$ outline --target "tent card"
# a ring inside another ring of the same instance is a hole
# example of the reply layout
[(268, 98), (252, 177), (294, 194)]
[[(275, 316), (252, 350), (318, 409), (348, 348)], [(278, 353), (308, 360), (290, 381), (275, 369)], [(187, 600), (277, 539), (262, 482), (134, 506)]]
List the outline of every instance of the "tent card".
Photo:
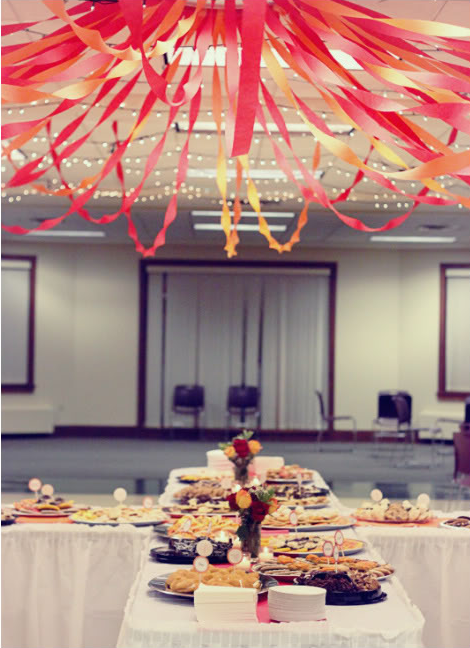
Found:
[(149, 496), (143, 498), (143, 507), (147, 509), (151, 509), (153, 506), (153, 498)]
[(206, 557), (210, 556), (213, 552), (213, 547), (212, 543), (208, 540), (207, 539), (203, 539), (198, 542), (196, 546), (196, 550), (200, 557), (201, 556)]
[(375, 502), (380, 502), (383, 498), (383, 493), (378, 489), (373, 489), (370, 494), (371, 499)]
[(235, 547), (230, 549), (227, 553), (227, 559), (230, 564), (234, 565), (238, 564), (242, 561), (243, 555), (241, 549)]
[(341, 530), (336, 530), (334, 537), (336, 546), (337, 544), (340, 548), (343, 545), (344, 541), (344, 536)]
[(52, 496), (54, 492), (54, 487), (50, 484), (44, 484), (41, 489), (41, 493), (46, 496), (52, 497)]
[(127, 492), (124, 488), (120, 487), (114, 490), (113, 495), (116, 501), (120, 503), (124, 502), (127, 496)]
[(331, 557), (333, 554), (334, 549), (333, 544), (333, 543), (329, 541), (325, 541), (322, 548), (323, 550), (323, 554), (327, 557)]
[(423, 493), (419, 495), (418, 496), (416, 502), (418, 507), (421, 508), (428, 509), (430, 504), (430, 498), (428, 494)]
[(38, 478), (31, 478), (29, 481), (28, 485), (29, 489), (37, 494), (40, 489), (41, 489), (42, 483)]
[(190, 530), (192, 522), (191, 519), (186, 519), (183, 524), (182, 526), (182, 530), (185, 532), (187, 532)]
[(209, 562), (207, 558), (199, 555), (193, 561), (193, 565), (196, 571), (200, 573), (203, 573), (207, 571), (209, 567)]

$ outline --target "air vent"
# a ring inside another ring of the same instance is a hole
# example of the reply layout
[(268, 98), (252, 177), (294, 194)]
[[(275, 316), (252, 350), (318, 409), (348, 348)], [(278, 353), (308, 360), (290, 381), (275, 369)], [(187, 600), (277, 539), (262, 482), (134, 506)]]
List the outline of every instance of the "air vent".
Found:
[(445, 230), (450, 229), (448, 225), (442, 224), (424, 224), (419, 227), (420, 232), (421, 231), (441, 231)]

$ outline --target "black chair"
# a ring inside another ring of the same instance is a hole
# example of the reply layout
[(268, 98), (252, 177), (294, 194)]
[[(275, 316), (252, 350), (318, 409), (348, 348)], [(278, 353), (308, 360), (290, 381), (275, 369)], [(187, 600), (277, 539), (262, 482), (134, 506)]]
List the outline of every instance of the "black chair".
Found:
[(190, 415), (194, 417), (194, 428), (199, 430), (199, 425), (200, 415), (204, 412), (205, 404), (205, 400), (204, 387), (197, 385), (176, 385), (174, 389), (172, 411), (172, 429), (174, 426), (174, 415)]
[(226, 418), (226, 427), (229, 431), (231, 427), (231, 421), (233, 416), (238, 416), (241, 424), (240, 427), (245, 427), (245, 418), (252, 415), (256, 421), (256, 428), (259, 429), (260, 420), (259, 397), (259, 389), (255, 386), (247, 386), (241, 385), (239, 386), (230, 386), (228, 392)]
[(321, 450), (320, 445), (324, 432), (332, 428), (334, 429), (334, 425), (336, 421), (351, 421), (351, 426), (353, 434), (354, 446), (355, 447), (357, 440), (357, 426), (355, 418), (349, 415), (344, 415), (330, 416), (326, 414), (323, 395), (319, 390), (314, 390), (317, 397), (319, 406), (321, 422), (321, 428), (318, 435), (317, 442), (320, 451)]

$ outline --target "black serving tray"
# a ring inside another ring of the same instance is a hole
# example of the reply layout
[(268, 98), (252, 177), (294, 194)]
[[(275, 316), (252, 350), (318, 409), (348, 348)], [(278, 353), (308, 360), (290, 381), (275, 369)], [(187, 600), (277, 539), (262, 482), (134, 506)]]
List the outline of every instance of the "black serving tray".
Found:
[(326, 605), (345, 606), (370, 604), (382, 602), (387, 598), (387, 594), (379, 588), (375, 590), (355, 592), (327, 592), (326, 597)]
[[(191, 555), (178, 553), (174, 551), (157, 548), (150, 549), (150, 555), (153, 560), (164, 563), (181, 564), (192, 564), (194, 560), (195, 556)], [(228, 562), (226, 557), (212, 555), (207, 558), (211, 564), (224, 564)]]

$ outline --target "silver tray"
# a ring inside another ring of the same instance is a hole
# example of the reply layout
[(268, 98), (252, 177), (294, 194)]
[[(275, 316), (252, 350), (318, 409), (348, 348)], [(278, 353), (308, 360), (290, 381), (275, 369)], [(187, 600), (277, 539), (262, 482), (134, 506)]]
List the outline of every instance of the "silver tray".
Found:
[[(148, 585), (151, 589), (163, 594), (176, 597), (190, 599), (194, 599), (194, 593), (184, 593), (174, 592), (166, 588), (166, 579), (172, 574), (166, 573), (150, 580)], [(259, 595), (267, 592), (269, 588), (278, 585), (278, 581), (273, 577), (262, 574), (258, 574), (261, 584), (261, 588), (257, 591)]]

